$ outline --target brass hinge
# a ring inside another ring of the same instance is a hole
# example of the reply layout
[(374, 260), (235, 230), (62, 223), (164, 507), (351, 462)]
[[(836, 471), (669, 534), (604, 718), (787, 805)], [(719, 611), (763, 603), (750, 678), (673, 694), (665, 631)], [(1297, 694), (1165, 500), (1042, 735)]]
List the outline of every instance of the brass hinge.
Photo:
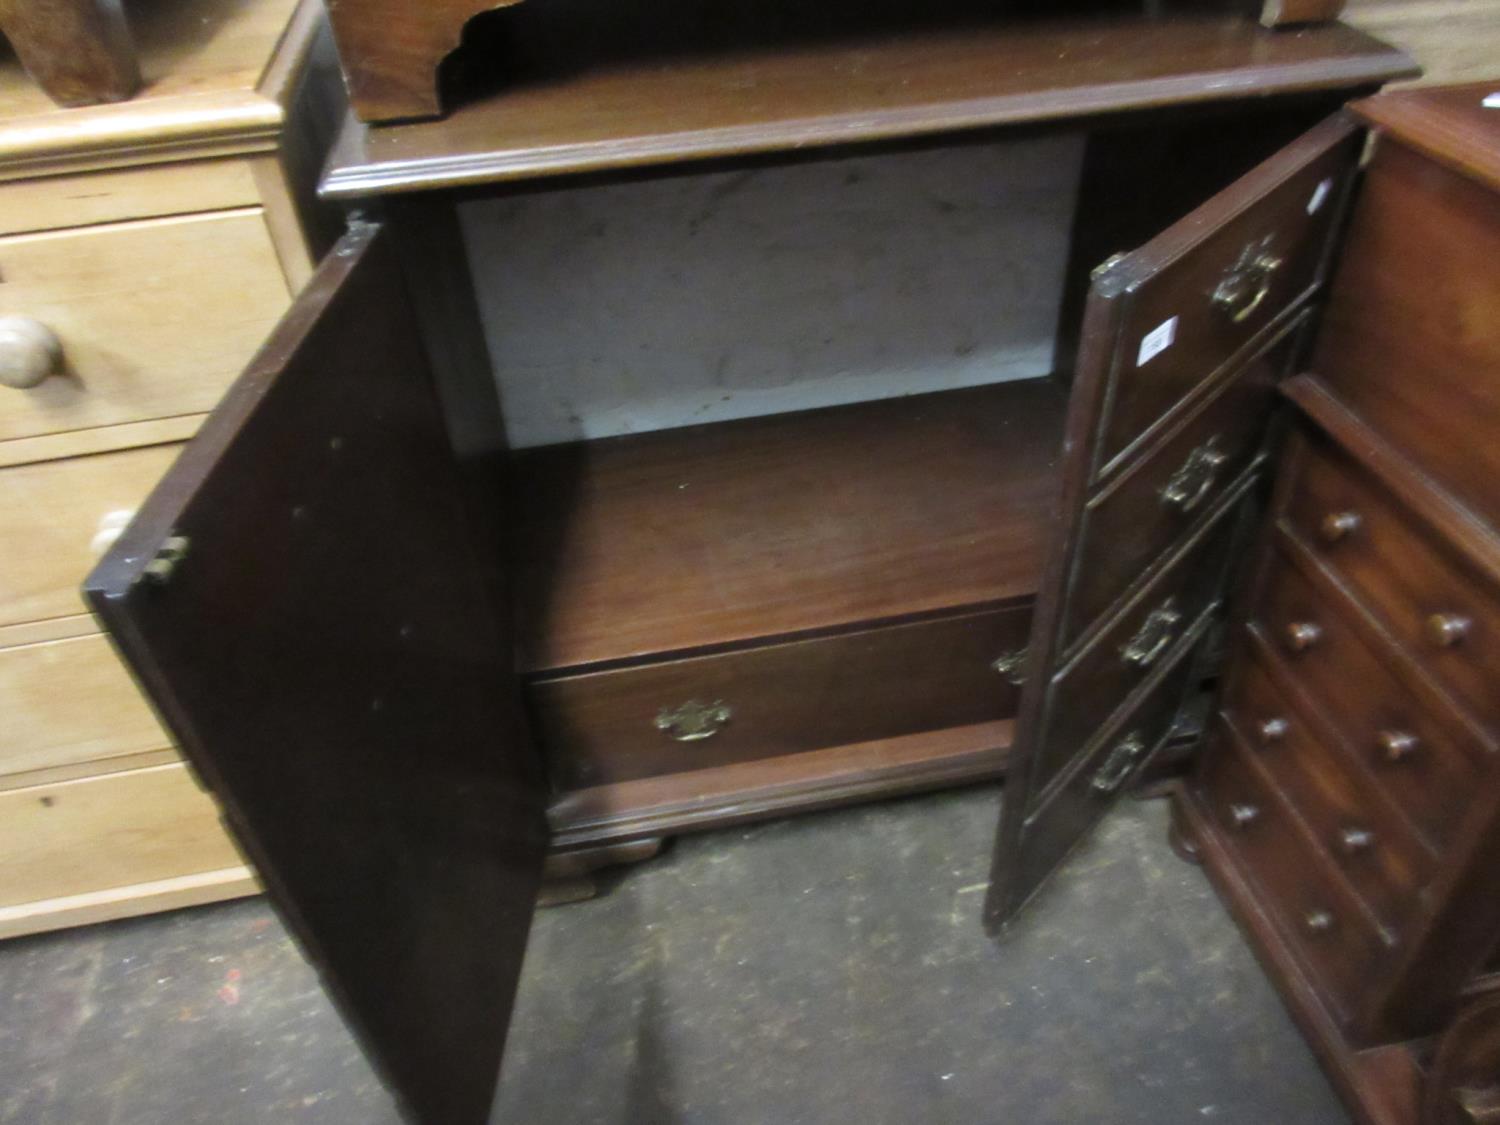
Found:
[(147, 563), (142, 572), (145, 579), (154, 585), (164, 585), (168, 583), (188, 551), (190, 543), (188, 537), (175, 535), (167, 538), (158, 549), (151, 561)]

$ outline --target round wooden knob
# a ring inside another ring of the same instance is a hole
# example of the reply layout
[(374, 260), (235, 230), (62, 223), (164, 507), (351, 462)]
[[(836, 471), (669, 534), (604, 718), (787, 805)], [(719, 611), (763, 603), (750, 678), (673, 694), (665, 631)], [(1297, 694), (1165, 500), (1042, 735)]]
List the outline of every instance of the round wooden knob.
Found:
[(62, 346), (56, 335), (45, 325), (27, 316), (0, 317), (0, 384), (13, 388), (24, 389), (35, 387), (61, 368)]
[(1262, 720), (1257, 727), (1257, 732), (1261, 740), (1266, 743), (1278, 742), (1285, 738), (1289, 732), (1290, 724), (1284, 717), (1273, 717)]
[(1295, 622), (1287, 626), (1285, 636), (1287, 646), (1294, 652), (1301, 652), (1313, 647), (1322, 637), (1323, 631), (1320, 626), (1312, 622)]
[(1362, 520), (1359, 514), (1353, 511), (1338, 511), (1327, 514), (1318, 526), (1322, 539), (1330, 544), (1339, 542), (1355, 532), (1361, 526)]
[(1440, 647), (1450, 647), (1460, 642), (1470, 631), (1472, 624), (1470, 619), (1459, 614), (1439, 613), (1429, 616), (1426, 622), (1426, 628), (1429, 639)]
[(1408, 732), (1397, 730), (1383, 730), (1377, 736), (1377, 743), (1382, 754), (1387, 761), (1394, 762), (1405, 761), (1414, 755), (1420, 744), (1418, 737)]
[(1350, 827), (1343, 830), (1340, 834), (1340, 844), (1344, 851), (1353, 854), (1367, 850), (1375, 844), (1375, 834), (1367, 828)]
[(1315, 910), (1308, 913), (1304, 920), (1306, 928), (1312, 934), (1323, 934), (1329, 932), (1334, 927), (1334, 918), (1330, 912), (1323, 910)]

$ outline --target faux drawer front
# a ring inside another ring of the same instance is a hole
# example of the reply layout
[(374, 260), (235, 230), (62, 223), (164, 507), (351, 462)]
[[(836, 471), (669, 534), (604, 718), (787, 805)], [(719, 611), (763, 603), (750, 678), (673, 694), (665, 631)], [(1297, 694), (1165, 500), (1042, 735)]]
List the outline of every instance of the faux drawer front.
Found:
[(1400, 932), (1431, 875), (1434, 860), (1399, 815), (1389, 811), (1383, 793), (1335, 746), (1326, 745), (1273, 685), (1265, 669), (1246, 660), (1227, 694), (1226, 712), (1243, 748), (1257, 757), (1286, 802), (1296, 808), (1321, 845), (1372, 910), (1392, 932)]
[(1352, 129), (1344, 140), (1294, 172), (1212, 234), (1154, 272), (1132, 295), (1121, 324), (1122, 356), (1110, 382), (1108, 405), (1101, 424), (1100, 469), (1106, 470), (1165, 417), (1206, 384), (1232, 356), (1305, 295), (1322, 276), (1331, 230), (1356, 162), (1361, 133)]
[(124, 526), (130, 512), (139, 505), (176, 458), (181, 446), (170, 445), (18, 466), (0, 471), (0, 626), (86, 613), (77, 588), (97, 560), (97, 551)]
[(1230, 507), (1137, 596), (1115, 621), (1058, 674), (1042, 741), (1037, 751), (1033, 784), (1043, 793), (1074, 755), (1145, 680), (1220, 594), (1231, 525), (1235, 509)]
[(1282, 654), (1292, 680), (1342, 734), (1347, 745), (1370, 764), (1373, 774), (1413, 811), (1426, 833), (1438, 843), (1453, 838), (1487, 755), (1433, 715), (1390, 669), (1389, 660), (1336, 611), (1288, 559), (1277, 558), (1266, 576), (1252, 626), (1262, 644)]
[(1025, 644), (1031, 614), (1029, 608), (987, 612), (714, 655), (535, 682), (528, 686), (533, 720), (559, 789), (567, 790), (1006, 718), (1015, 713), (1018, 691), (991, 666), (998, 657)]
[(1212, 737), (1201, 778), (1203, 800), (1240, 868), (1261, 890), (1257, 899), (1310, 970), (1316, 985), (1347, 1020), (1356, 1014), (1359, 997), (1368, 991), (1369, 978), (1389, 949), (1376, 927), (1306, 836), (1289, 808), (1273, 794), (1220, 728)]
[(1425, 530), (1380, 486), (1322, 440), (1308, 440), (1284, 520), (1296, 536), (1346, 582), (1403, 643), (1410, 653), (1452, 691), (1478, 719), (1500, 732), (1500, 696), (1495, 673), (1500, 664), (1500, 591), (1445, 548), (1433, 532)]
[(99, 226), (67, 231), (0, 238), (0, 290), (6, 315), (30, 317), (52, 331), (62, 346), (62, 370), (28, 389), (0, 387), (0, 440), (208, 411), (254, 353), (287, 306), (290, 295), (259, 208)]
[(1131, 466), (1088, 502), (1084, 512), (1077, 572), (1070, 591), (1063, 635), (1065, 647), (1114, 603), (1132, 581), (1180, 539), (1252, 462), (1260, 447), (1277, 381), (1285, 374), (1296, 335), (1294, 330), (1254, 358), (1190, 417), (1153, 454)]
[(0, 907), (77, 895), (238, 866), (244, 862), (220, 825), (216, 804), (194, 784), (182, 765), (174, 764), (0, 793)]
[(0, 649), (0, 715), (4, 716), (5, 737), (0, 743), (0, 775), (93, 762), (133, 754), (165, 749), (172, 744), (104, 636), (98, 634)]

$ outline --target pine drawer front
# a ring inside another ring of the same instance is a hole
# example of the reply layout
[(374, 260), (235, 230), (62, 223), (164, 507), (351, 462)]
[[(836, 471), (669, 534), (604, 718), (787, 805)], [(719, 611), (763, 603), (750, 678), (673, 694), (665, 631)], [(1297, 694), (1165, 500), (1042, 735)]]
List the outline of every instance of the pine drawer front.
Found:
[(180, 445), (166, 445), (10, 467), (0, 471), (0, 627), (87, 613), (77, 589), (94, 563), (100, 547), (123, 527), (129, 515), (144, 499), (179, 453)]
[(0, 291), (6, 316), (24, 316), (46, 327), (61, 344), (61, 369), (28, 388), (0, 387), (0, 441), (206, 412), (250, 359), (288, 304), (289, 292), (260, 207), (235, 210), (0, 238)]
[(1420, 664), (1440, 680), (1483, 723), (1500, 735), (1500, 696), (1494, 671), (1500, 666), (1500, 589), (1424, 528), (1390, 494), (1324, 441), (1309, 439), (1283, 520), (1292, 534), (1354, 590)]
[(549, 760), (557, 788), (569, 790), (1008, 718), (1015, 713), (1019, 690), (991, 666), (998, 658), (1025, 645), (1031, 615), (1029, 607), (977, 613), (536, 682), (526, 688), (535, 730)]
[(170, 748), (171, 742), (104, 636), (97, 634), (0, 649), (0, 715), (4, 715), (5, 738), (0, 743), (0, 776), (73, 766)]
[(0, 792), (0, 934), (14, 931), (29, 905), (243, 866), (243, 860), (221, 826), (216, 804), (194, 784), (183, 765), (172, 764), (58, 783)]

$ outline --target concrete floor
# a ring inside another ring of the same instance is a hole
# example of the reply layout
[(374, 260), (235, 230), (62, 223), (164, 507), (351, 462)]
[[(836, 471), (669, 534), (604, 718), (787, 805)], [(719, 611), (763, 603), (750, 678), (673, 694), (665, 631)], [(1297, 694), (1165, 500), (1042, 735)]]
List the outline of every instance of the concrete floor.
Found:
[[(1124, 802), (1007, 943), (988, 942), (978, 924), (997, 797), (992, 790), (967, 790), (680, 840), (664, 857), (629, 871), (599, 900), (542, 912), (536, 923), (494, 1120), (513, 1125), (847, 1125), (1053, 1125), (1212, 1122), (1216, 1125), (1340, 1125), (1349, 1121), (1202, 875), (1167, 849), (1163, 802)], [(41, 1125), (292, 1122), (379, 1125), (397, 1120), (389, 1101), (264, 901), (247, 901), (0, 944), (0, 1121)]]

